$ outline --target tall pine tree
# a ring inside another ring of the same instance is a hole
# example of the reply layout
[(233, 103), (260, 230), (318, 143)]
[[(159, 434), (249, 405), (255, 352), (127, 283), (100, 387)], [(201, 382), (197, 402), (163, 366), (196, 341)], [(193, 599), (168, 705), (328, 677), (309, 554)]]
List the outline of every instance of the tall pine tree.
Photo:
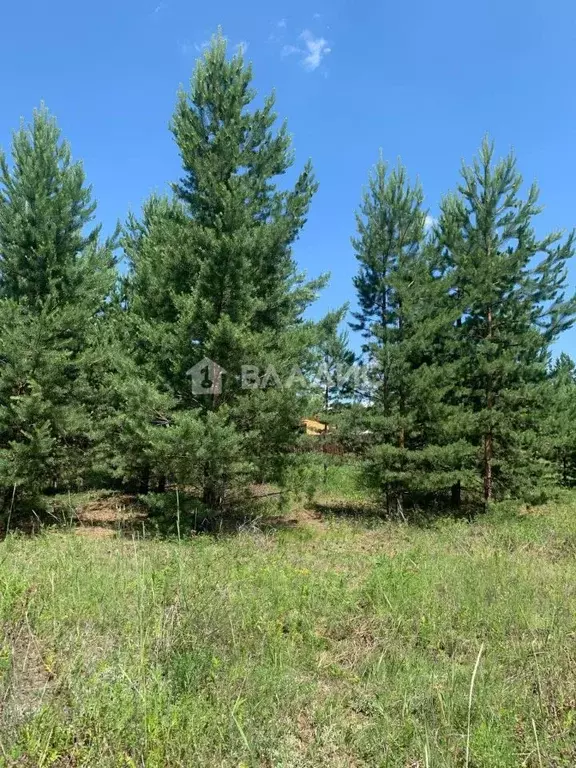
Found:
[[(142, 222), (132, 220), (124, 242), (130, 266), (127, 288), (127, 306), (134, 328), (133, 351), (140, 365), (177, 403), (167, 435), (191, 434), (203, 430), (189, 422), (200, 419), (214, 440), (227, 434), (226, 445), (248, 455), (255, 477), (281, 472), (297, 434), (299, 416), (306, 407), (302, 388), (247, 388), (242, 366), (253, 366), (258, 378), (273, 368), (283, 382), (294, 368), (306, 365), (311, 355), (315, 329), (301, 317), (325, 279), (307, 283), (297, 270), (291, 249), (305, 221), (316, 186), (309, 163), (298, 177), (292, 189), (280, 190), (277, 180), (290, 169), (293, 159), (285, 124), (275, 130), (274, 98), (266, 97), (261, 108), (253, 108), (252, 70), (239, 53), (228, 59), (225, 40), (219, 32), (196, 67), (189, 90), (180, 92), (172, 126), (182, 160), (183, 174), (170, 200), (153, 200), (146, 206)], [(206, 357), (225, 368), (222, 393), (210, 397), (192, 392), (187, 372)], [(204, 478), (201, 484), (205, 501), (212, 505), (224, 496), (218, 477), (231, 477), (226, 468), (216, 469), (214, 448), (209, 462), (200, 455), (190, 459), (190, 476)], [(228, 449), (220, 455), (244, 477), (246, 466)], [(182, 461), (178, 462), (178, 475), (183, 478)], [(235, 432), (245, 433), (246, 438), (235, 439)], [(203, 463), (203, 472), (193, 462)]]
[(426, 243), (422, 188), (409, 183), (405, 168), (399, 164), (392, 172), (381, 159), (371, 176), (358, 217), (358, 237), (353, 240), (360, 269), (355, 281), (360, 309), (354, 327), (363, 333), (372, 383), (372, 403), (366, 412), (372, 444), (368, 452), (366, 471), (370, 484), (383, 492), (387, 509), (402, 514), (406, 495), (412, 502), (420, 496), (445, 490), (456, 481), (459, 472), (465, 470), (466, 453), (455, 431), (457, 416), (445, 397), (452, 383), (444, 352), (452, 321), (451, 309), (445, 297), (445, 283), (435, 249)]
[(92, 353), (97, 342), (115, 280), (113, 241), (99, 242), (99, 228), (88, 229), (96, 208), (80, 162), (73, 162), (69, 145), (62, 140), (55, 121), (44, 107), (35, 112), (31, 126), (24, 125), (14, 134), (11, 163), (0, 153), (0, 458), (3, 484), (33, 495), (48, 488), (67, 487), (83, 482), (90, 468), (92, 447), (93, 378), (97, 362)]
[(495, 163), (492, 142), (485, 140), (473, 165), (462, 167), (462, 181), (456, 194), (444, 199), (438, 229), (451, 296), (457, 308), (455, 360), (459, 361), (455, 374), (458, 397), (464, 411), (467, 443), (476, 450), (478, 471), (481, 477), (485, 502), (529, 487), (542, 470), (542, 432), (544, 421), (545, 386), (550, 344), (575, 321), (576, 301), (565, 298), (566, 262), (574, 253), (574, 234), (561, 243), (561, 232), (539, 238), (534, 231), (534, 220), (540, 211), (537, 185), (530, 186), (525, 200), (521, 198), (522, 180), (512, 154)]

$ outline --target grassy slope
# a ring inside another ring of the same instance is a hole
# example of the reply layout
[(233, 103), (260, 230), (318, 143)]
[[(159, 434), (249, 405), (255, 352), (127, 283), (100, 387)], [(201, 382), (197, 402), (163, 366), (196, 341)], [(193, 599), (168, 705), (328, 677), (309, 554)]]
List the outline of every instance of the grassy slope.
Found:
[(163, 766), (465, 766), (469, 687), (479, 648), (484, 644), (472, 699), (469, 766), (572, 766), (576, 765), (576, 497), (566, 497), (565, 502), (514, 518), (496, 510), (474, 524), (444, 521), (429, 529), (337, 519), (314, 527), (218, 538), (201, 536), (185, 541), (93, 539), (57, 531), (31, 539), (11, 537), (0, 545), (0, 694), (4, 700), (0, 717), (0, 765)]

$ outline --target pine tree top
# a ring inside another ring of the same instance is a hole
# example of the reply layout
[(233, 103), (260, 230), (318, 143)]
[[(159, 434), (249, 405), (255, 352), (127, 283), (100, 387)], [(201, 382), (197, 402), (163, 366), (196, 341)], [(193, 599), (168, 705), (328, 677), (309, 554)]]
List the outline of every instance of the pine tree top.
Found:
[(13, 134), (11, 166), (5, 154), (0, 152), (0, 293), (3, 297), (25, 302), (31, 307), (39, 308), (52, 297), (56, 303), (73, 294), (78, 282), (81, 256), (97, 248), (100, 227), (88, 229), (96, 208), (91, 188), (85, 181), (82, 163), (73, 161), (69, 144), (63, 140), (55, 120), (44, 106), (35, 111), (31, 125), (24, 124)]

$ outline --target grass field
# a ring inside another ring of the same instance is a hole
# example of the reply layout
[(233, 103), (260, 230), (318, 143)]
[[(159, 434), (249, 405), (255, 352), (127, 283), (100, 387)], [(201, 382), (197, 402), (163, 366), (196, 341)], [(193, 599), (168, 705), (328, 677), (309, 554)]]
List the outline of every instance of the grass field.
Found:
[(33, 537), (9, 536), (0, 546), (0, 766), (186, 766), (386, 766), (419, 767), (575, 766), (576, 762), (576, 495), (567, 495), (553, 505), (519, 512), (499, 506), (473, 523), (445, 519), (427, 527), (332, 515), (297, 515), (284, 524), (254, 526), (234, 535), (201, 535), (172, 539), (79, 535), (77, 530), (52, 530)]

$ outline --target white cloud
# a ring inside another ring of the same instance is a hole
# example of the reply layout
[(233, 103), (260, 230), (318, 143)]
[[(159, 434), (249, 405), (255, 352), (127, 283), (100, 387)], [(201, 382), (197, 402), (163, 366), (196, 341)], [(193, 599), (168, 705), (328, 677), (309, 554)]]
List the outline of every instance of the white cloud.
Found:
[(196, 53), (200, 54), (204, 52), (210, 45), (211, 41), (208, 39), (198, 43), (199, 42), (192, 43), (189, 41), (183, 41), (178, 43), (178, 47), (181, 55), (186, 58), (192, 56)]
[(304, 41), (306, 48), (304, 57), (302, 62), (304, 67), (309, 71), (314, 71), (321, 63), (324, 57), (332, 51), (327, 42), (323, 37), (316, 37), (308, 30), (304, 30), (300, 37)]
[(301, 54), (304, 52), (299, 47), (289, 44), (282, 46), (281, 56), (283, 57), (288, 56), (294, 54)]
[(281, 56), (285, 57), (296, 54), (300, 57), (302, 66), (308, 71), (312, 72), (318, 68), (325, 56), (332, 51), (324, 37), (316, 37), (307, 29), (301, 33), (299, 39), (303, 41), (304, 45), (300, 45), (286, 44), (282, 46), (281, 52)]
[(152, 13), (153, 15), (157, 15), (162, 11), (167, 8), (167, 3), (162, 1), (155, 7)]
[(425, 220), (425, 222), (424, 227), (426, 232), (428, 232), (434, 227), (437, 222), (437, 219), (429, 214), (427, 214)]
[(274, 30), (270, 34), (268, 38), (269, 41), (275, 43), (281, 43), (285, 39), (285, 35), (287, 27), (287, 21), (284, 17), (274, 24)]
[(235, 45), (234, 48), (237, 53), (242, 53), (240, 54), (245, 55), (249, 47), (249, 43), (246, 41), (241, 41)]

